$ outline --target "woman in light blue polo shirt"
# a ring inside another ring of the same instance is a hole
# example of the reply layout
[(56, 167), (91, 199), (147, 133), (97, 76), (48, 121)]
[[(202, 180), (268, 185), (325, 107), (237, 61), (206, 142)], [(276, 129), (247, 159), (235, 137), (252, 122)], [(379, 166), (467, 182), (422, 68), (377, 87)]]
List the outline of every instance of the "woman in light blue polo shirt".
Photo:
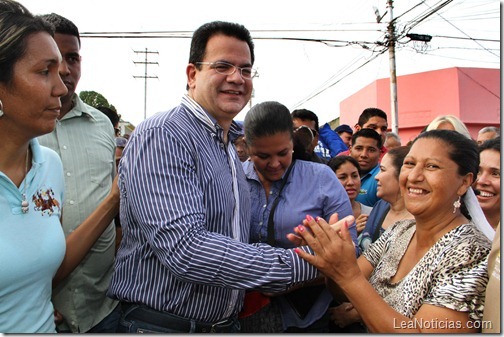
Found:
[(62, 161), (55, 152), (39, 145), (35, 137), (51, 132), (54, 128), (61, 104), (60, 97), (68, 92), (59, 75), (59, 70), (62, 60), (57, 46), (52, 36), (52, 29), (39, 18), (35, 17), (22, 5), (12, 0), (0, 0), (0, 248), (0, 333), (16, 333), (55, 332), (54, 311), (51, 301), (52, 287), (69, 274), (81, 260), (118, 211), (118, 190), (116, 186), (103, 204), (65, 240), (61, 225), (64, 184)]

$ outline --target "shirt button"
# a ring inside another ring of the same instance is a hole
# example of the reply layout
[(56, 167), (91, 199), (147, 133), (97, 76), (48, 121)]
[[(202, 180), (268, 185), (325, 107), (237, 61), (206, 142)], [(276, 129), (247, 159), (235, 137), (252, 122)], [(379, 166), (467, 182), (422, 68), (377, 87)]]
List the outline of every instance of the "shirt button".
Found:
[(65, 149), (66, 151), (67, 147), (66, 144), (65, 146), (64, 144), (63, 149)]
[(69, 203), (70, 205), (74, 205), (72, 204), (76, 203), (72, 200), (70, 200)]
[(65, 174), (70, 177), (72, 175), (70, 174), (72, 173), (68, 172)]
[(265, 204), (264, 203), (263, 208), (266, 208), (267, 205)]
[(259, 221), (259, 225), (262, 225), (263, 224), (262, 220), (260, 223)]

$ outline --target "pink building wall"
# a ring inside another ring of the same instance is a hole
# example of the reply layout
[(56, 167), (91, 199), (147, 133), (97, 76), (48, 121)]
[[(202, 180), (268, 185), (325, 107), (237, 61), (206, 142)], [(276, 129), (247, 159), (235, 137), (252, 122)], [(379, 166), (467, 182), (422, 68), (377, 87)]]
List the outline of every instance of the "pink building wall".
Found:
[[(476, 140), (478, 130), (485, 126), (491, 125), (500, 127), (500, 69), (468, 68), (460, 68), (456, 67), (414, 74), (399, 76), (397, 80), (398, 94), (398, 116), (399, 134), (404, 144), (415, 138), (417, 134), (437, 116), (450, 114), (458, 117), (464, 122)], [(387, 113), (390, 128), (392, 124), (392, 119), (390, 113), (390, 85), (388, 77), (373, 82), (340, 103), (340, 124), (355, 125), (362, 110), (368, 107), (378, 107)]]

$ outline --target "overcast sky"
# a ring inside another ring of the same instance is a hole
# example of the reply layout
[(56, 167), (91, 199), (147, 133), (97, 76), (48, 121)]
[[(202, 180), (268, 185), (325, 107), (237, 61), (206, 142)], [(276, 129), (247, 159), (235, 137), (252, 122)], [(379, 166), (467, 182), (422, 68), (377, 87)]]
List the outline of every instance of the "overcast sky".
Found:
[[(190, 38), (190, 34), (203, 23), (215, 20), (224, 20), (244, 24), (252, 33), (255, 43), (256, 63), (260, 77), (253, 80), (255, 90), (252, 104), (275, 99), (290, 108), (308, 108), (318, 115), (321, 124), (339, 116), (339, 102), (377, 79), (389, 77), (390, 71), (388, 53), (380, 54), (389, 18), (388, 14), (377, 24), (374, 7), (382, 16), (386, 11), (387, 0), (311, 0), (307, 1), (259, 0), (245, 2), (209, 0), (177, 1), (151, 0), (134, 1), (126, 0), (20, 0), (34, 14), (58, 13), (73, 21), (82, 34), (102, 32), (173, 32), (176, 38), (98, 38), (82, 37), (82, 77), (76, 91), (92, 90), (103, 94), (125, 119), (136, 125), (144, 119), (144, 80), (132, 76), (144, 76), (144, 66), (133, 62), (144, 62), (145, 50), (159, 53), (149, 55), (148, 61), (159, 64), (149, 65), (147, 75), (158, 77), (147, 81), (147, 117), (177, 105), (185, 91), (186, 78), (185, 73), (189, 52)], [(397, 31), (432, 35), (432, 41), (428, 44), (409, 42), (407, 38), (400, 39), (396, 52), (397, 75), (401, 75), (452, 67), (471, 67), (500, 68), (500, 43), (495, 41), (500, 40), (500, 1), (490, 0), (400, 0), (396, 0), (392, 14), (397, 20)], [(302, 41), (298, 39), (331, 40), (325, 43)], [(246, 107), (235, 119), (242, 120), (249, 107)], [(436, 11), (436, 7), (444, 4), (441, 9)]]

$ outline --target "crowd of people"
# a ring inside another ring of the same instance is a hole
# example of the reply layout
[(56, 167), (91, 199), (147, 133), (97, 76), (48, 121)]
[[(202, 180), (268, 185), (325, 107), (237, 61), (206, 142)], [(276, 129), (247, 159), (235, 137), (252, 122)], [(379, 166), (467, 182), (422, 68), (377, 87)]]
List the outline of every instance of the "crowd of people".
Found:
[(78, 28), (68, 19), (54, 13), (36, 16), (15, 0), (0, 0), (0, 211), (0, 333), (140, 333), (159, 332), (166, 333), (397, 332), (500, 332), (500, 129), (484, 126), (474, 140), (462, 120), (450, 115), (436, 117), (412, 142), (403, 146), (398, 135), (388, 132), (387, 113), (375, 107), (364, 109), (354, 127), (343, 124), (333, 130), (327, 123), (320, 127), (316, 113), (306, 109), (290, 110), (280, 102), (270, 101), (253, 105), (240, 125), (233, 119), (249, 103), (256, 75), (254, 45), (250, 32), (238, 23), (215, 21), (203, 24), (193, 32), (187, 68), (187, 92), (178, 105), (143, 121), (127, 139), (120, 134), (118, 112), (104, 107), (92, 108), (75, 93), (81, 74), (80, 38)]

